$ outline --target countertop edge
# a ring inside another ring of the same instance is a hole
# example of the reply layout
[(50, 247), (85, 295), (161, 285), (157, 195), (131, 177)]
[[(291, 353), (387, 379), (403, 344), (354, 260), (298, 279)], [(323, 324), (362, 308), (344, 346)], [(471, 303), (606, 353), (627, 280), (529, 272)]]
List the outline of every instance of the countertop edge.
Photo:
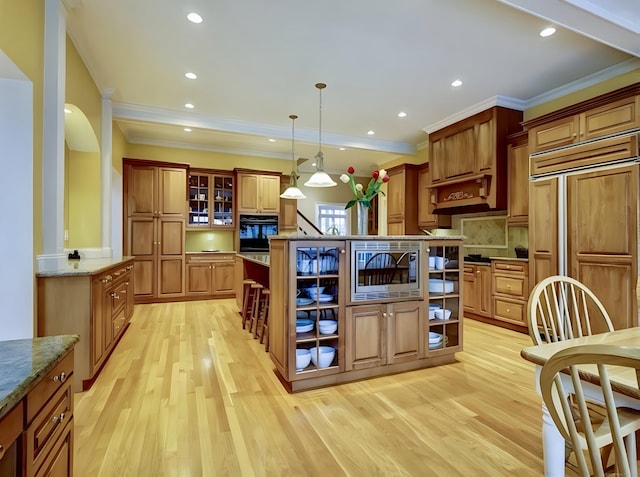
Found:
[[(21, 382), (16, 385), (13, 390), (0, 400), (0, 419), (12, 409), (40, 382), (43, 377), (69, 354), (79, 340), (79, 335), (61, 335), (57, 336), (36, 338), (31, 340), (15, 340), (18, 341), (40, 341), (44, 344), (53, 340), (58, 340), (63, 339), (64, 341), (60, 347), (48, 361), (45, 365), (39, 367), (31, 373)], [(0, 350), (2, 346), (4, 342), (0, 342)]]
[(101, 273), (109, 269), (134, 260), (134, 256), (122, 256), (124, 257), (112, 258), (84, 259), (76, 260), (68, 260), (68, 268), (55, 270), (37, 272), (35, 276), (39, 278), (60, 277), (85, 276), (89, 276)]

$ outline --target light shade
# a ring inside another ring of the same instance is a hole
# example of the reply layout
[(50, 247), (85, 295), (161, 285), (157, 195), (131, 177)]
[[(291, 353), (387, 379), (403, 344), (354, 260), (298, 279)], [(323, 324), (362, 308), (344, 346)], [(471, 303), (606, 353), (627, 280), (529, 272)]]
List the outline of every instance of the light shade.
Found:
[(286, 189), (280, 196), (281, 198), (288, 199), (292, 199), (296, 200), (301, 199), (305, 199), (306, 197), (297, 186), (292, 185)]
[(330, 187), (338, 185), (333, 181), (329, 175), (323, 171), (316, 171), (308, 180), (304, 185), (308, 187)]

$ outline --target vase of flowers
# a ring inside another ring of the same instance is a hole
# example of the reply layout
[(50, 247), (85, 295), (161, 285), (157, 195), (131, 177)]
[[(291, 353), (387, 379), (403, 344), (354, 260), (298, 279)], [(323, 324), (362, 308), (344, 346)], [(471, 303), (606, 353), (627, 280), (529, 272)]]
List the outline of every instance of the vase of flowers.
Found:
[(362, 184), (355, 182), (354, 175), (355, 169), (350, 166), (347, 170), (347, 174), (342, 174), (339, 179), (344, 183), (349, 184), (353, 194), (353, 198), (345, 206), (345, 210), (357, 205), (357, 231), (358, 235), (367, 235), (368, 229), (368, 210), (372, 208), (371, 201), (378, 193), (384, 194), (380, 189), (383, 183), (389, 182), (389, 177), (384, 169), (376, 170), (372, 172), (370, 181), (365, 188)]

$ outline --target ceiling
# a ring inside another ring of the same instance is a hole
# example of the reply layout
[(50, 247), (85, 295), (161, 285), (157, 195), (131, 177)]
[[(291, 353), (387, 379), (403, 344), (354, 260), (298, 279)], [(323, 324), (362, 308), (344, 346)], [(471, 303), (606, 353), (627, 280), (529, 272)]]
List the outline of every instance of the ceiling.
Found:
[[(68, 32), (100, 91), (112, 99), (114, 119), (129, 142), (257, 156), (255, 168), (262, 157), (291, 160), (292, 114), (296, 114), (295, 156), (313, 158), (319, 147), (319, 81), (329, 85), (322, 91), (322, 148), (327, 172), (342, 172), (348, 164), (367, 170), (405, 154), (413, 154), (426, 140), (428, 132), (494, 104), (525, 108), (619, 74), (640, 66), (640, 11), (637, 0), (359, 0), (325, 0), (321, 2), (294, 0), (216, 0), (65, 0)], [(542, 39), (538, 32), (551, 24), (558, 29), (555, 35)], [(193, 24), (185, 16), (195, 10), (205, 21)], [(304, 172), (312, 169), (310, 160), (299, 168)], [(459, 88), (450, 86), (455, 78), (464, 82)], [(186, 71), (198, 74), (195, 80), (185, 78)]]

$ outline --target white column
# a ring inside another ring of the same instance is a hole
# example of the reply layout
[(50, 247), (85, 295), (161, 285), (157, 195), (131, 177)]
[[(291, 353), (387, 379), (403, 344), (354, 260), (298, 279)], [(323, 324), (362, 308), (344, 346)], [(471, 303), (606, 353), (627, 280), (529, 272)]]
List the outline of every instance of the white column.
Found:
[(111, 98), (112, 90), (106, 90), (102, 96), (101, 129), (101, 233), (102, 257), (108, 257), (112, 256), (111, 234), (112, 224), (112, 207), (111, 203), (112, 173), (112, 105)]
[(34, 335), (34, 295), (33, 194), (25, 184), (31, 182), (33, 177), (33, 84), (1, 49), (0, 51), (0, 142), (2, 149), (0, 156), (0, 168), (11, 173), (0, 174), (0, 203), (4, 204), (3, 213), (3, 232), (0, 236), (0, 250), (2, 250), (2, 267), (0, 267), (0, 301), (2, 308), (0, 315), (0, 341), (16, 339), (31, 339)]
[(43, 254), (37, 257), (38, 271), (55, 270), (66, 260), (64, 250), (64, 122), (66, 51), (66, 16), (60, 0), (45, 0), (44, 45), (44, 81), (43, 104), (43, 137), (42, 198)]

